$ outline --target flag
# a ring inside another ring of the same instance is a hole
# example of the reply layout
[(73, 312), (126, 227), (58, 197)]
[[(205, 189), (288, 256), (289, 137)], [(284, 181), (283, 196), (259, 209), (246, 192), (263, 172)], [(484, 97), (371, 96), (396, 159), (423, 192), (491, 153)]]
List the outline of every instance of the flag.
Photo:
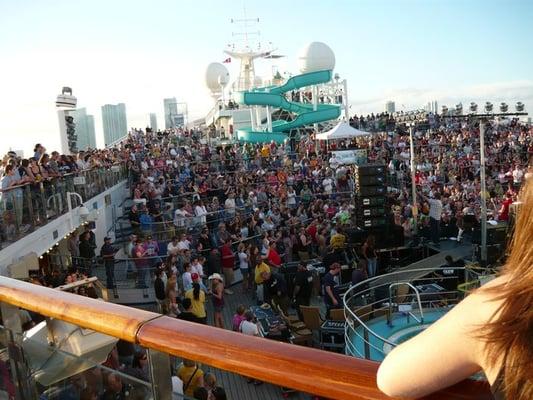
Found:
[(230, 63), (231, 61), (231, 57), (229, 57), (222, 62), (224, 63)]

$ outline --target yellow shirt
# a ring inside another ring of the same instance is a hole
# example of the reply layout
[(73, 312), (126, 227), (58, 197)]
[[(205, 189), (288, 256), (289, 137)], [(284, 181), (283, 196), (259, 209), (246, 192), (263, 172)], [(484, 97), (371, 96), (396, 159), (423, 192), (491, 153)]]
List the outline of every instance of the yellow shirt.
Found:
[(191, 311), (196, 317), (201, 318), (205, 318), (206, 316), (205, 304), (206, 300), (205, 292), (200, 289), (199, 298), (198, 300), (194, 299), (193, 290), (195, 289), (189, 289), (185, 294), (185, 298), (190, 298), (192, 305)]
[(257, 285), (263, 284), (264, 280), (261, 274), (265, 272), (270, 272), (270, 268), (266, 263), (262, 262), (261, 264), (257, 265), (257, 267), (255, 269), (255, 281)]
[[(182, 364), (178, 367), (177, 376), (182, 380), (184, 388), (184, 395), (188, 396), (188, 397), (192, 398), (195, 390), (199, 387), (200, 379), (203, 377), (204, 373), (200, 368), (196, 369), (196, 367), (188, 367)], [(185, 387), (190, 380), (190, 382), (186, 388)], [(191, 376), (194, 375), (191, 380)]]
[(267, 158), (270, 156), (270, 147), (267, 145), (266, 145), (262, 147), (261, 152), (262, 157)]
[(331, 237), (330, 240), (330, 245), (334, 248), (342, 248), (345, 246), (346, 238), (343, 234), (336, 233), (336, 234)]

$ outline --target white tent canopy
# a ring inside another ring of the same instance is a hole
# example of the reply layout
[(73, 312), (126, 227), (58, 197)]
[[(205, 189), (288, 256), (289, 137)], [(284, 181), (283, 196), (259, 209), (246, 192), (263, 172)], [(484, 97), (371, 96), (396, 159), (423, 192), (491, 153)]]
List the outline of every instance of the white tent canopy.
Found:
[(359, 130), (352, 127), (347, 123), (343, 121), (341, 121), (334, 127), (328, 131), (321, 133), (316, 136), (316, 139), (321, 140), (330, 140), (341, 139), (352, 138), (371, 135), (371, 133)]

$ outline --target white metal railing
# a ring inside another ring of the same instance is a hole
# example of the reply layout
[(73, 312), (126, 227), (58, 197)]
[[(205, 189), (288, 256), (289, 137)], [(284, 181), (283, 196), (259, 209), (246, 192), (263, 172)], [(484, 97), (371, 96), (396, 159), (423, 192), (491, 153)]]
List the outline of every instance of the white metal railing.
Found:
[[(347, 323), (345, 330), (346, 353), (365, 358), (369, 358), (369, 350), (373, 349), (383, 355), (383, 349), (374, 343), (381, 343), (389, 348), (397, 347), (398, 343), (384, 337), (371, 328), (366, 321), (376, 314), (387, 314), (387, 320), (392, 317), (390, 306), (393, 302), (390, 292), (381, 298), (374, 298), (381, 288), (388, 288), (392, 286), (405, 284), (414, 289), (421, 312), (422, 319), (424, 305), (433, 306), (434, 300), (423, 300), (421, 294), (412, 283), (413, 279), (421, 283), (430, 283), (438, 279), (446, 280), (447, 278), (430, 275), (441, 270), (438, 266), (434, 268), (407, 269), (373, 277), (350, 287), (343, 296), (343, 304)], [(461, 299), (465, 294), (457, 290), (446, 290), (438, 294), (446, 298), (446, 307), (442, 308), (444, 311)], [(358, 350), (355, 344), (356, 339), (360, 339), (364, 343), (365, 351)], [(465, 267), (453, 268), (458, 271), (464, 271)], [(413, 272), (417, 273), (415, 278), (411, 278)], [(415, 317), (418, 323), (422, 324), (423, 320), (419, 320)], [(408, 292), (407, 296), (414, 296)]]
[[(420, 312), (420, 319), (418, 319), (410, 310), (407, 315), (411, 315), (417, 322), (422, 324), (424, 320), (423, 311), (419, 292), (417, 288), (413, 284), (409, 282), (396, 282), (398, 283), (393, 283), (389, 285), (389, 305), (388, 322), (390, 322), (393, 310), (392, 293), (392, 288), (403, 285), (406, 285), (412, 289), (415, 293)], [(398, 302), (398, 308), (400, 305)]]

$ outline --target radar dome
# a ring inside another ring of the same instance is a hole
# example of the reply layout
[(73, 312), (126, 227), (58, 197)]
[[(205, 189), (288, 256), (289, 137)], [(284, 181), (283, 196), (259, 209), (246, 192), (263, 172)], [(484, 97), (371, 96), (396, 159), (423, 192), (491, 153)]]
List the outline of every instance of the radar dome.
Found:
[(323, 70), (333, 70), (335, 66), (335, 55), (329, 46), (321, 42), (311, 42), (300, 50), (298, 57), (299, 68), (301, 73), (305, 73)]
[(221, 85), (226, 86), (229, 81), (229, 72), (223, 64), (214, 62), (208, 65), (205, 75), (206, 85), (211, 92), (219, 92)]

